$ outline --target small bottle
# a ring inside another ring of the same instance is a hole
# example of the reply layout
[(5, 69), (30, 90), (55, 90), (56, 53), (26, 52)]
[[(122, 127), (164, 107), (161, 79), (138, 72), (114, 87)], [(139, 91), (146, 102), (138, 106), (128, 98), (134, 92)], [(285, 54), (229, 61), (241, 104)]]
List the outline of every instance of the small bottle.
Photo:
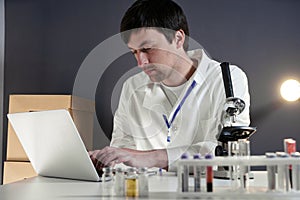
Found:
[(102, 180), (102, 187), (104, 192), (109, 196), (113, 196), (113, 190), (114, 188), (113, 183), (114, 185), (113, 179), (113, 175), (112, 168), (110, 167), (105, 167), (101, 170), (103, 171), (101, 182)]
[(139, 193), (138, 190), (138, 177), (135, 168), (129, 168), (127, 172), (126, 179), (125, 177), (126, 193), (126, 197), (137, 197)]
[(102, 179), (101, 178), (102, 182), (106, 182), (111, 181), (113, 180), (113, 176), (112, 167), (105, 167), (101, 170), (103, 170)]
[(115, 194), (118, 196), (125, 196), (125, 179), (124, 174), (122, 168), (116, 168), (115, 173), (115, 184), (114, 186), (115, 190)]
[[(200, 166), (196, 164), (194, 167), (194, 192), (200, 192), (201, 190), (201, 166)], [(202, 159), (201, 158), (200, 154), (196, 154), (192, 157), (196, 160)]]
[(143, 167), (139, 169), (138, 184), (139, 188), (138, 192), (139, 190), (139, 197), (147, 197), (148, 195), (149, 190), (148, 177), (148, 169), (145, 167)]

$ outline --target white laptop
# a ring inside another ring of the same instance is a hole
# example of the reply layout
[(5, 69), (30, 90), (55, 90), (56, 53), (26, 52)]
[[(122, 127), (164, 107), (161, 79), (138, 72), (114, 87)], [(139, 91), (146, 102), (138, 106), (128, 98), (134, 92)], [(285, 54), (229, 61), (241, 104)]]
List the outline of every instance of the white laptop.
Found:
[(49, 111), (32, 112), (9, 114), (7, 116), (19, 139), (31, 163), (37, 174), (43, 176), (64, 178), (84, 180), (95, 181), (100, 181), (100, 179), (76, 127), (68, 111), (66, 110), (53, 110)]

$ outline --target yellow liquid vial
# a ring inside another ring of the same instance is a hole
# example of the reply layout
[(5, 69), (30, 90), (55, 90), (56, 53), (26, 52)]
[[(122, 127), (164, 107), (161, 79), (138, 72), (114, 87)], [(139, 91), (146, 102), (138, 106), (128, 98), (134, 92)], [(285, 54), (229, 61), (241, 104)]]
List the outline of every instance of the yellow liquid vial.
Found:
[(126, 179), (126, 196), (129, 197), (137, 197), (138, 195), (138, 179), (134, 179), (136, 178), (132, 179)]

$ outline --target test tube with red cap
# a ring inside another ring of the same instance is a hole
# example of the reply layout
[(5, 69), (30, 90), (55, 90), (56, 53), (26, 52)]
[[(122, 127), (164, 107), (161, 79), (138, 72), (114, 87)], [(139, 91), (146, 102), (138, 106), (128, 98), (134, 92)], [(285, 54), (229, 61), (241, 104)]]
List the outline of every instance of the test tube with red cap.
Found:
[[(286, 139), (284, 139), (284, 151), (290, 155), (295, 152), (296, 152), (296, 141), (294, 139), (288, 138)], [(292, 165), (290, 165), (289, 168), (289, 175), (290, 185), (292, 189), (293, 187), (292, 171)]]

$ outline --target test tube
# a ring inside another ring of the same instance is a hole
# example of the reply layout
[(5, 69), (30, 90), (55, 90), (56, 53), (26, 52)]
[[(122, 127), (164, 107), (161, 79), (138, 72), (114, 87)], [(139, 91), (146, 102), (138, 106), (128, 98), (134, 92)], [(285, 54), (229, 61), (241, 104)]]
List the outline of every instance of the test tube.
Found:
[[(188, 192), (189, 188), (189, 166), (184, 164), (182, 167), (181, 176), (182, 192)], [(182, 153), (181, 159), (187, 160), (188, 159), (188, 155), (189, 154), (185, 153), (183, 155)]]
[[(276, 174), (275, 176), (276, 170), (276, 166), (272, 165), (267, 165), (267, 169), (268, 185), (268, 190), (271, 191), (276, 189)], [(276, 154), (275, 153), (267, 152), (265, 153), (266, 157), (266, 158), (273, 159), (271, 158), (276, 158)]]
[[(196, 164), (194, 166), (194, 192), (200, 192), (201, 190), (201, 166), (200, 166)], [(201, 159), (201, 155), (199, 154), (197, 154), (192, 157), (196, 160)]]
[[(238, 176), (239, 174), (239, 166), (235, 165), (231, 165), (233, 166), (229, 166), (230, 172), (231, 186), (233, 190), (235, 190), (239, 188)], [(228, 156), (237, 157), (239, 154), (239, 146), (237, 141), (228, 141)]]
[[(278, 189), (281, 191), (289, 191), (289, 174), (288, 165), (284, 164), (279, 164), (277, 168), (278, 178)], [(276, 152), (276, 156), (279, 158), (287, 158), (288, 156), (288, 154), (284, 152)]]
[[(240, 180), (242, 188), (243, 189), (244, 189), (248, 186), (249, 176), (250, 167), (247, 165), (245, 166), (240, 166)], [(242, 156), (250, 156), (250, 144), (249, 140), (245, 139), (240, 139), (238, 140), (239, 148), (239, 155)]]
[[(300, 164), (294, 164), (292, 167), (292, 173), (293, 187), (294, 185), (293, 189), (297, 191), (299, 191), (300, 189)], [(299, 152), (295, 152), (291, 154), (292, 157), (296, 159), (300, 159), (300, 154)]]
[[(284, 151), (289, 154), (293, 154), (291, 153), (296, 152), (296, 141), (294, 139), (288, 138), (286, 139), (284, 139)], [(292, 171), (292, 165), (289, 165), (289, 175), (290, 185), (292, 189), (293, 187)]]
[[(206, 180), (207, 192), (213, 192), (213, 166), (207, 166), (206, 169)], [(211, 159), (214, 157), (210, 154), (206, 154), (205, 159)]]

